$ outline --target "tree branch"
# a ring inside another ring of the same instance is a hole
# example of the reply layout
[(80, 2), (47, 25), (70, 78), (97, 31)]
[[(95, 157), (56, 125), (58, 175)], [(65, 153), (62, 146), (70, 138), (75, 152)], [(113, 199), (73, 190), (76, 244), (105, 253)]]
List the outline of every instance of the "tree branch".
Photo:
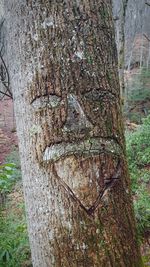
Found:
[(6, 90), (5, 92), (0, 91), (3, 95), (3, 97), (6, 96), (10, 97), (12, 100), (13, 98), (10, 88), (10, 81), (8, 69), (5, 62), (3, 57), (4, 53), (4, 37), (2, 35), (2, 30), (5, 19), (4, 18), (0, 24), (0, 43), (1, 47), (0, 52), (0, 62), (1, 60), (0, 69), (0, 79), (2, 83)]

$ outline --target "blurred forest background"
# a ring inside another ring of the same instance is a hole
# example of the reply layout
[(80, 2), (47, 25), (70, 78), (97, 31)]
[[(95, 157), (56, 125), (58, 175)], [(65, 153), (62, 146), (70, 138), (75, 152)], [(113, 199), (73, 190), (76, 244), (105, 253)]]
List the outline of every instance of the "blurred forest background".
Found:
[[(150, 266), (150, 175), (150, 1), (142, 0), (113, 0), (113, 10), (116, 35), (116, 40), (118, 52), (118, 60), (121, 89), (121, 96), (124, 119), (127, 153), (132, 186), (135, 213), (137, 222), (138, 235), (145, 266)], [(11, 89), (11, 84), (9, 80), (9, 66), (14, 62), (7, 62), (7, 49), (11, 49), (11, 44), (7, 44), (7, 37), (5, 33), (6, 23), (2, 0), (0, 6), (0, 266), (14, 267), (27, 266), (32, 266), (30, 256), (30, 251), (27, 233), (27, 229), (24, 209), (24, 205), (22, 189), (21, 174), (18, 147)]]

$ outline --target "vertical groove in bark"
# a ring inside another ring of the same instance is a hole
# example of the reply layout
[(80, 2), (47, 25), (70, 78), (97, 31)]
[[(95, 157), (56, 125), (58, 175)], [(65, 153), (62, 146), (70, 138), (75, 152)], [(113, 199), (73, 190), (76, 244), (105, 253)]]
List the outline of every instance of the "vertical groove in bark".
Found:
[[(116, 51), (111, 6), (111, 1), (90, 0), (70, 1), (26, 0), (23, 4), (21, 0), (10, 2), (11, 15), (8, 11), (8, 22), (12, 21), (12, 43), (14, 54), (8, 49), (8, 56), (13, 58), (14, 64), (11, 68), (11, 77), (14, 88), (15, 108), (20, 146), (26, 203), (33, 262), (34, 267), (91, 267), (108, 266), (136, 267), (141, 266), (140, 254), (136, 240), (135, 226), (128, 175), (125, 157), (125, 149), (121, 114), (119, 85), (117, 69), (117, 55)], [(17, 64), (21, 73), (21, 81), (17, 82), (13, 72)], [(15, 43), (14, 36), (19, 38), (20, 50), (15, 50)]]

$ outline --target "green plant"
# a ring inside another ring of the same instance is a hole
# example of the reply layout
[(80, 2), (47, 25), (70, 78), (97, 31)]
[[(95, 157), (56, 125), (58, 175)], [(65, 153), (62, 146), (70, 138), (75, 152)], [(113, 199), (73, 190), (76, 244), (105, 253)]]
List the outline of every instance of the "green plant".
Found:
[(19, 153), (18, 148), (17, 150), (14, 146), (14, 148), (11, 152), (6, 158), (6, 163), (11, 163), (12, 161), (15, 165), (15, 169), (12, 175), (12, 177), (16, 180), (20, 180), (21, 178), (21, 169), (20, 162)]
[(0, 192), (1, 194), (10, 192), (11, 189), (13, 184), (14, 184), (14, 180), (13, 173), (15, 169), (15, 164), (11, 163), (6, 163), (8, 164), (1, 165), (0, 168)]
[(134, 201), (134, 205), (135, 213), (139, 235), (142, 238), (146, 232), (150, 229), (150, 202), (149, 189), (148, 189), (150, 181), (150, 114), (147, 118), (143, 119), (143, 124), (138, 128), (136, 132), (132, 133), (127, 133), (126, 136), (127, 158), (128, 156), (129, 169), (131, 177), (132, 185), (132, 189)]
[(142, 186), (138, 188), (135, 194), (134, 207), (136, 219), (138, 227), (138, 232), (139, 236), (144, 237), (145, 233), (150, 231), (150, 197), (145, 187), (146, 186)]
[(129, 167), (131, 163), (133, 168), (133, 166), (139, 169), (140, 166), (140, 168), (150, 163), (150, 114), (147, 118), (143, 119), (143, 124), (140, 126), (139, 127), (137, 131), (133, 133), (127, 133), (126, 138), (127, 148), (127, 152), (129, 163)]
[(12, 162), (17, 166), (15, 167), (20, 168), (20, 161), (19, 152), (17, 148), (15, 146), (10, 153), (11, 154), (7, 155), (6, 159), (6, 163), (10, 163)]
[(3, 267), (12, 267), (31, 266), (29, 242), (28, 239), (26, 222), (25, 217), (24, 208), (22, 205), (22, 208), (18, 207), (20, 211), (19, 215), (15, 213), (14, 209), (13, 212), (9, 212), (9, 214), (5, 214), (5, 210), (1, 211), (0, 216), (0, 266)]
[(8, 194), (7, 202), (6, 200), (5, 205), (1, 205), (0, 216), (0, 267), (32, 267), (31, 260), (30, 249), (29, 245), (26, 222), (24, 204), (22, 193), (22, 186), (20, 182), (21, 174), (19, 155), (18, 151), (19, 150), (15, 149), (7, 156), (6, 161), (7, 163), (0, 166), (0, 196), (3, 194)]

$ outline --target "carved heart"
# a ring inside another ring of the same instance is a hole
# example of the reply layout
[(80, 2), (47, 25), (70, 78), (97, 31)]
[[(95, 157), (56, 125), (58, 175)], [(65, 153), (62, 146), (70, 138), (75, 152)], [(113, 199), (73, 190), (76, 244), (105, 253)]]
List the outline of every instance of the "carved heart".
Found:
[(109, 175), (109, 170), (107, 170), (106, 176), (103, 171), (103, 178), (100, 174), (100, 167), (103, 167), (99, 156), (91, 158), (78, 158), (74, 156), (69, 156), (62, 160), (55, 163), (55, 173), (61, 184), (66, 191), (70, 197), (77, 201), (81, 208), (82, 208), (86, 211), (88, 215), (92, 214), (98, 206), (107, 188), (113, 185), (116, 180), (120, 177), (120, 172), (121, 170), (119, 161), (111, 177)]
[(55, 167), (57, 174), (63, 182), (63, 185), (70, 195), (71, 194), (78, 199), (86, 209), (89, 209), (98, 196), (100, 192), (99, 177), (99, 169), (97, 165), (98, 157), (93, 159), (93, 158), (89, 159), (89, 158), (78, 157), (78, 158), (73, 155), (67, 157), (62, 160), (55, 163)]
[(117, 142), (113, 139), (107, 140), (103, 138), (98, 138), (92, 137), (92, 138), (73, 143), (67, 142), (62, 142), (58, 144), (53, 144), (45, 149), (43, 156), (43, 161), (52, 162), (54, 165), (55, 173), (60, 182), (68, 194), (79, 203), (81, 207), (87, 211), (91, 210), (94, 211), (98, 204), (104, 192), (105, 185), (111, 184), (111, 180), (116, 178), (116, 173), (118, 169), (119, 160), (118, 160), (121, 154), (121, 149)]

